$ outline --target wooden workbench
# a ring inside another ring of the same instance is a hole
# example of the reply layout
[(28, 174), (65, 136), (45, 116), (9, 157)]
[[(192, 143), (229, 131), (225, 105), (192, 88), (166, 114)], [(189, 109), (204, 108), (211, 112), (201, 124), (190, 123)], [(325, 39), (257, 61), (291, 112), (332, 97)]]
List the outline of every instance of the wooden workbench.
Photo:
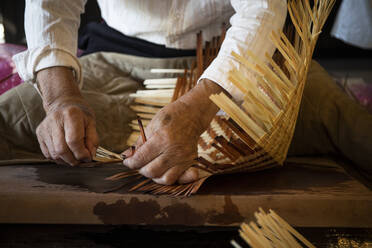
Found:
[(61, 224), (132, 224), (202, 226), (206, 225), (229, 226), (253, 219), (253, 214), (260, 206), (266, 210), (273, 209), (293, 225), (301, 227), (349, 227), (372, 228), (372, 192), (365, 186), (349, 175), (332, 161), (327, 159), (311, 159), (313, 165), (309, 165), (308, 158), (289, 160), (288, 164), (280, 168), (248, 174), (222, 176), (208, 179), (197, 194), (189, 198), (177, 199), (164, 196), (154, 196), (122, 191), (111, 193), (100, 193), (120, 184), (120, 182), (105, 181), (104, 177), (112, 175), (124, 169), (122, 165), (105, 165), (93, 168), (82, 168), (43, 164), (18, 165), (0, 166), (0, 223), (38, 223)]

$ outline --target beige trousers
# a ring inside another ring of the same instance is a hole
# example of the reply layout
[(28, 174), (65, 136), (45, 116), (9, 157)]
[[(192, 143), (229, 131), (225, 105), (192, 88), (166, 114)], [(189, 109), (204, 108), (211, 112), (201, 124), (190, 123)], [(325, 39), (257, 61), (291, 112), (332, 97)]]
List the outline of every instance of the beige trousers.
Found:
[[(307, 156), (332, 155), (345, 158), (351, 161), (354, 167), (366, 174), (371, 180), (372, 170), (372, 116), (364, 109), (342, 92), (329, 75), (318, 63), (313, 62), (310, 70), (292, 143), (289, 152), (289, 156)], [(141, 83), (145, 78), (164, 77), (164, 75), (150, 74), (150, 68), (183, 68), (191, 62), (192, 58), (155, 59), (131, 56), (114, 53), (95, 53), (81, 58), (84, 84), (82, 94), (95, 111), (97, 122), (97, 129), (101, 145), (115, 151), (123, 151), (126, 147), (126, 141), (131, 131), (128, 123), (136, 117), (129, 107), (131, 100), (128, 95), (141, 87)], [(30, 84), (24, 83), (0, 96), (0, 160), (7, 160), (27, 158), (40, 158), (41, 154), (35, 133), (36, 128), (45, 116), (40, 96)]]

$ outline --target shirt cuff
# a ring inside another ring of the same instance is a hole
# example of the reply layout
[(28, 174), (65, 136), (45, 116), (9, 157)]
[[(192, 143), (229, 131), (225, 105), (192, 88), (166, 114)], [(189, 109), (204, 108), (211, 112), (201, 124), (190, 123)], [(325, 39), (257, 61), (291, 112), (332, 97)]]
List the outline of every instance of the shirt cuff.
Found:
[(250, 78), (253, 82), (254, 78), (250, 72), (243, 66), (232, 57), (218, 55), (212, 62), (204, 72), (199, 79), (198, 82), (203, 79), (208, 79), (215, 82), (230, 94), (235, 102), (240, 103), (244, 100), (244, 94), (233, 84), (229, 78), (229, 73), (234, 69), (239, 70), (244, 75), (248, 78)]
[(37, 89), (36, 84), (36, 73), (41, 70), (51, 67), (60, 66), (68, 67), (73, 69), (75, 79), (78, 84), (80, 89), (82, 88), (82, 75), (81, 66), (76, 56), (67, 51), (63, 49), (57, 48), (52, 48), (49, 46), (45, 46), (45, 47), (26, 50), (25, 52), (20, 53), (13, 56), (13, 60), (16, 66), (18, 72), (21, 78), (25, 81), (31, 82)]

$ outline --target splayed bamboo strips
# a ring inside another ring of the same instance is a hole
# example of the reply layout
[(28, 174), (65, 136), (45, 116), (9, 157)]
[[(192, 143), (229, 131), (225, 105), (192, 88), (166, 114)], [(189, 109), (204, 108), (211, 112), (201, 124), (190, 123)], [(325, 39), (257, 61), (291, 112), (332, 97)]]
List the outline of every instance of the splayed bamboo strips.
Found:
[(260, 75), (260, 76), (264, 76), (268, 78), (268, 79), (274, 88), (275, 87), (279, 90), (281, 90), (281, 95), (282, 93), (283, 97), (287, 98), (287, 92), (291, 92), (291, 84), (286, 84), (286, 82), (281, 81), (279, 77), (264, 63), (259, 61), (259, 59), (250, 51), (249, 50), (246, 54), (256, 62), (256, 67), (255, 65), (254, 71)]
[(151, 182), (152, 179), (145, 179), (145, 180), (138, 184), (134, 186), (130, 189), (128, 190), (130, 191), (134, 191), (138, 189), (144, 185), (150, 182)]
[(273, 66), (275, 72), (279, 78), (279, 81), (284, 81), (282, 82), (289, 86), (287, 87), (293, 88), (290, 86), (294, 86), (298, 83), (296, 82), (290, 81), (288, 78), (276, 62), (266, 53), (265, 52), (265, 56), (267, 60), (268, 60), (270, 65)]
[(222, 109), (237, 123), (242, 127), (244, 131), (250, 135), (255, 141), (256, 142), (258, 142), (260, 138), (264, 135), (264, 131), (249, 117), (229, 98), (223, 93), (219, 93), (221, 94), (215, 94), (210, 96), (210, 99), (218, 106)]

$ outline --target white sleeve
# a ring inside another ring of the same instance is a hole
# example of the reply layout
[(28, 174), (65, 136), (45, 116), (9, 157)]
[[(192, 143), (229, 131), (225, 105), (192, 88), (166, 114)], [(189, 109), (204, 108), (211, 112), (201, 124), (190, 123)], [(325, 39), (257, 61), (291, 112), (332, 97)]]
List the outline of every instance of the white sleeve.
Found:
[(80, 14), (84, 12), (84, 6), (87, 0), (26, 0), (25, 19), (25, 30), (28, 48), (26, 51), (13, 56), (13, 58), (19, 74), (23, 80), (28, 81), (35, 82), (35, 73), (46, 68), (56, 66), (65, 66), (74, 70), (76, 80), (81, 87), (81, 66), (76, 56), (77, 48), (77, 33), (80, 22)]
[(231, 94), (235, 101), (239, 102), (243, 100), (243, 93), (231, 83), (227, 73), (235, 67), (248, 77), (253, 77), (247, 68), (237, 62), (231, 54), (232, 50), (247, 59), (246, 51), (251, 50), (261, 61), (265, 62), (265, 52), (271, 55), (275, 52), (275, 48), (269, 37), (271, 32), (281, 30), (285, 22), (287, 11), (286, 0), (231, 0), (231, 3), (236, 13), (231, 17), (230, 22), (231, 26), (227, 31), (225, 39), (217, 56), (208, 68), (203, 73), (199, 80), (205, 78), (212, 80), (218, 84)]

